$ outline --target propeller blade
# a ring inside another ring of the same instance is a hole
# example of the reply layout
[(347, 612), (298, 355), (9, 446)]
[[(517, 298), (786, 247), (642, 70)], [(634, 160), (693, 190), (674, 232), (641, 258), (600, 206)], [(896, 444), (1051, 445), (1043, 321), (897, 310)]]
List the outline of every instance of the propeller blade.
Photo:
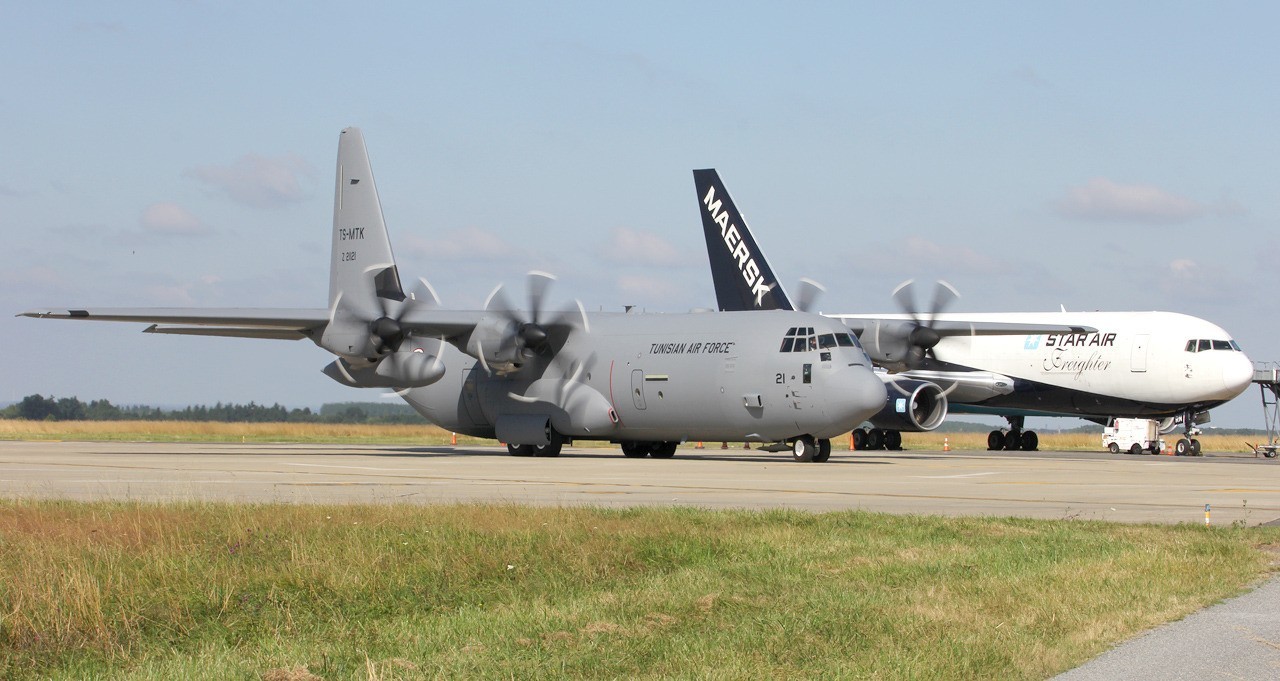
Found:
[(552, 283), (556, 280), (555, 276), (549, 273), (537, 270), (528, 272), (527, 279), (527, 284), (529, 299), (529, 308), (532, 324), (538, 324), (545, 299), (546, 293)]
[(900, 309), (910, 316), (913, 320), (918, 322), (918, 311), (915, 305), (914, 294), (914, 279), (909, 279), (895, 288), (891, 295)]
[(802, 311), (810, 313), (821, 294), (826, 292), (826, 288), (814, 280), (807, 278), (803, 278), (799, 280), (800, 287), (797, 308)]
[(938, 280), (936, 283), (933, 302), (930, 313), (928, 326), (932, 327), (938, 314), (951, 305), (960, 295), (956, 289), (950, 284), (943, 280)]

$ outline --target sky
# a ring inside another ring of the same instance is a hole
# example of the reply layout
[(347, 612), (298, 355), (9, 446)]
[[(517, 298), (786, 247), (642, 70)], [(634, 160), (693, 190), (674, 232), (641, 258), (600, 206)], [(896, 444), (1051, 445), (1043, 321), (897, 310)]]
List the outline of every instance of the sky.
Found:
[[(448, 307), (476, 309), (499, 281), (518, 299), (531, 268), (559, 275), (551, 296), (582, 300), (587, 309), (677, 311), (715, 306), (690, 170), (717, 167), (784, 284), (808, 276), (828, 288), (818, 307), (838, 312), (897, 312), (889, 294), (902, 280), (948, 280), (963, 296), (950, 311), (1167, 310), (1203, 317), (1225, 328), (1255, 361), (1280, 360), (1273, 275), (1279, 243), (1280, 63), (1273, 46), (1280, 6), (1266, 2), (894, 3), (237, 3), (179, 2), (11, 4), (0, 12), (0, 118), (7, 126), (0, 148), (0, 312), (7, 361), (0, 365), (0, 402), (35, 393), (135, 404), (177, 405), (251, 401), (315, 407), (327, 402), (377, 399), (377, 392), (345, 388), (319, 373), (331, 356), (311, 343), (140, 335), (141, 326), (36, 320), (11, 316), (35, 308), (158, 306), (325, 307), (336, 139), (346, 125), (363, 128), (402, 277), (427, 277)], [(1214, 413), (1214, 426), (1263, 427), (1259, 393), (1254, 388)], [(1063, 418), (1039, 427), (1079, 425)]]

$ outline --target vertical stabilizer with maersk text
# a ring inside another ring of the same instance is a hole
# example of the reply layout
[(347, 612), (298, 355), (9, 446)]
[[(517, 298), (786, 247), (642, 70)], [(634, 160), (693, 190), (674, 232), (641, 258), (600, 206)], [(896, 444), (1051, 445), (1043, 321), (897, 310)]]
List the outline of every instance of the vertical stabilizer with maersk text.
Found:
[(717, 299), (719, 311), (782, 310), (795, 309), (760, 250), (741, 215), (714, 169), (693, 170), (700, 210)]

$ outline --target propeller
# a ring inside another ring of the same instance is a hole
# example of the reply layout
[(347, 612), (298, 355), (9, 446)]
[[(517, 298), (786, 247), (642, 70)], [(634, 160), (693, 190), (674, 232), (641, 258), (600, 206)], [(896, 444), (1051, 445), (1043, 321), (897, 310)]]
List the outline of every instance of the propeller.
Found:
[[(485, 310), (496, 314), (503, 331), (499, 337), (481, 333), (475, 342), (476, 353), (485, 369), (492, 372), (489, 361), (495, 359), (508, 362), (507, 368), (498, 371), (505, 371), (514, 368), (538, 354), (548, 354), (554, 344), (553, 334), (559, 329), (577, 325), (586, 332), (590, 331), (585, 311), (580, 301), (575, 301), (576, 308), (548, 315), (546, 303), (548, 290), (557, 277), (543, 271), (530, 271), (527, 278), (528, 310), (520, 310), (511, 305), (500, 283), (489, 295), (485, 302)], [(485, 343), (498, 346), (496, 350), (489, 348), (494, 356), (486, 359)], [(509, 331), (514, 327), (514, 335)]]
[(923, 316), (915, 303), (914, 280), (907, 280), (894, 290), (892, 296), (902, 310), (911, 317), (913, 325), (906, 339), (909, 346), (904, 362), (908, 368), (914, 368), (919, 366), (933, 347), (941, 340), (941, 335), (933, 328), (939, 314), (961, 296), (952, 285), (942, 280), (937, 281), (931, 306), (928, 311), (927, 316)]
[(808, 278), (801, 278), (799, 281), (799, 294), (796, 306), (798, 310), (805, 312), (809, 312), (813, 310), (814, 305), (818, 299), (827, 290), (820, 283)]

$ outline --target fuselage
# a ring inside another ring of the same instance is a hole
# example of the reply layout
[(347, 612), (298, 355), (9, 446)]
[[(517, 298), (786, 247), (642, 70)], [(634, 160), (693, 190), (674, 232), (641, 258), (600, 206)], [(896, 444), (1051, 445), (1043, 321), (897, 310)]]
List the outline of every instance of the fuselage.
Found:
[(432, 422), (456, 432), (495, 438), (500, 420), (511, 415), (547, 415), (558, 432), (576, 439), (653, 441), (714, 440), (772, 442), (806, 434), (825, 439), (847, 432), (885, 405), (884, 385), (871, 371), (869, 361), (849, 331), (835, 320), (800, 312), (774, 311), (745, 313), (632, 314), (589, 314), (585, 327), (574, 327), (552, 352), (532, 358), (522, 369), (505, 375), (488, 372), (481, 363), (445, 342), (426, 342), (424, 352), (438, 352), (447, 370), (440, 382), (404, 393), (405, 400)]
[[(1202, 410), (1215, 407), (1239, 395), (1251, 383), (1252, 363), (1225, 330), (1203, 319), (1171, 312), (1052, 312), (1044, 313), (941, 314), (939, 321), (1070, 325), (1092, 328), (1097, 332), (1078, 334), (955, 336), (943, 338), (918, 368), (904, 373), (954, 388), (948, 395), (953, 412), (1145, 417), (1171, 415), (1190, 409)], [(905, 315), (831, 315), (843, 319), (907, 319)]]

